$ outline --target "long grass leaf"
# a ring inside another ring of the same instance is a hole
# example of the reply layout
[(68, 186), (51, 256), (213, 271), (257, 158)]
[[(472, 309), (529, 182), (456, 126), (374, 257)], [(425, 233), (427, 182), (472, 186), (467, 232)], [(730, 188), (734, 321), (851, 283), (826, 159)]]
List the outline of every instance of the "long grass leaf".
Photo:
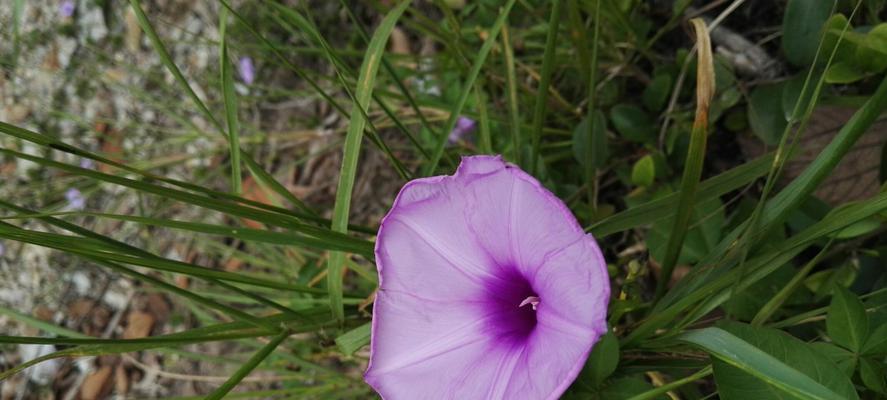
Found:
[[(613, 215), (588, 227), (586, 231), (592, 233), (595, 237), (600, 238), (640, 226), (649, 224), (673, 214), (679, 200), (680, 193), (672, 193), (661, 198), (648, 202)], [(697, 193), (697, 202), (701, 203), (721, 196), (749, 184), (767, 173), (774, 155), (770, 153), (736, 167), (700, 183)]]
[(516, 0), (508, 0), (500, 10), (499, 16), (489, 30), (480, 50), (475, 57), (470, 70), (463, 84), (461, 93), (456, 103), (451, 110), (443, 134), (439, 136), (430, 161), (426, 166), (424, 172), (425, 176), (433, 175), (444, 152), (448, 137), (447, 133), (452, 131), (455, 127), (456, 121), (461, 114), (466, 103), (472, 91), (472, 88), (491, 50), (497, 39), (502, 28), (507, 22), (508, 16)]
[(681, 336), (680, 340), (700, 347), (707, 352), (721, 360), (750, 374), (793, 397), (802, 399), (833, 400), (843, 399), (843, 397), (801, 372), (787, 365), (778, 359), (722, 329), (713, 327), (690, 332)]
[[(361, 68), (353, 106), (352, 118), (349, 124), (343, 151), (343, 158), (338, 183), (331, 227), (333, 231), (346, 233), (350, 214), (351, 200), (363, 134), (367, 121), (360, 109), (366, 110), (370, 101), (381, 59), (381, 55), (385, 50), (386, 43), (397, 21), (409, 4), (411, 0), (404, 0), (390, 11), (379, 25), (370, 42)], [(342, 322), (344, 321), (344, 308), (342, 302), (342, 279), (345, 254), (334, 250), (330, 255), (328, 263), (327, 282), (331, 310), (335, 318)]]
[(226, 33), (227, 23), (227, 10), (223, 8), (220, 12), (219, 32), (220, 38), (219, 42), (220, 52), (220, 76), (221, 88), (225, 112), (230, 151), (231, 177), (232, 192), (236, 194), (240, 194), (242, 190), (240, 163), (240, 158), (239, 123), (237, 113), (237, 101), (236, 94), (234, 90), (233, 69), (228, 52), (228, 45)]
[(557, 53), (557, 39), (559, 32), (562, 4), (562, 0), (555, 0), (551, 2), (551, 10), (549, 18), (548, 29), (545, 45), (540, 80), (536, 95), (532, 126), (530, 133), (532, 142), (532, 147), (530, 165), (530, 171), (534, 173), (538, 173), (537, 166), (538, 158), (540, 158), (539, 149), (543, 134), (542, 129), (544, 122), (548, 97), (548, 92), (552, 76)]
[(225, 396), (262, 362), (290, 335), (289, 331), (284, 330), (272, 339), (269, 343), (264, 346), (248, 360), (218, 388), (205, 398), (209, 400), (218, 400)]
[(682, 248), (693, 208), (696, 201), (696, 192), (700, 181), (705, 154), (706, 142), (708, 131), (708, 117), (710, 104), (715, 92), (713, 58), (708, 30), (702, 19), (696, 18), (691, 21), (696, 33), (698, 61), (697, 65), (696, 116), (691, 133), (690, 143), (680, 187), (678, 205), (674, 223), (666, 247), (665, 255), (663, 259), (655, 296), (657, 300), (664, 294), (667, 284), (670, 280)]
[(668, 305), (661, 307), (652, 313), (624, 338), (622, 342), (623, 347), (629, 347), (636, 344), (667, 324), (676, 320), (679, 315), (698, 303), (717, 297), (717, 302), (708, 302), (709, 308), (721, 304), (728, 299), (730, 291), (739, 292), (759, 281), (796, 256), (809, 246), (824, 236), (837, 231), (877, 213), (887, 210), (887, 191), (867, 201), (849, 205), (830, 214), (825, 218), (779, 244), (773, 250), (747, 261), (746, 276), (737, 289), (733, 287), (742, 270), (735, 269), (722, 273), (710, 281), (696, 287)]

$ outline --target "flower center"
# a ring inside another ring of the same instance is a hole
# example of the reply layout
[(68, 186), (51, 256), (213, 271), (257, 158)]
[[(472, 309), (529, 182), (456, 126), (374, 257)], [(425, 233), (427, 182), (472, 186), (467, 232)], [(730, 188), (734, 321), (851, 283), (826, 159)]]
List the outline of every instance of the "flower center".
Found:
[(531, 305), (533, 311), (537, 310), (537, 307), (540, 302), (540, 300), (538, 296), (528, 296), (520, 303), (518, 307), (523, 307), (528, 304)]
[(484, 309), (483, 314), (489, 316), (489, 333), (496, 337), (499, 343), (514, 344), (524, 343), (534, 330), (537, 325), (538, 312), (544, 312), (538, 308), (541, 300), (528, 279), (521, 274), (515, 267), (499, 267), (497, 277), (486, 282), (486, 297), (483, 302)]

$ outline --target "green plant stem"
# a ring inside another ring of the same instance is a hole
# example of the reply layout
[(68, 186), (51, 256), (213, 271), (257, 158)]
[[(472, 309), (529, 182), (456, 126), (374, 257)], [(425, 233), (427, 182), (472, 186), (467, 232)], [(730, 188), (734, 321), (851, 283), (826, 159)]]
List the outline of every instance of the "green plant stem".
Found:
[(562, 4), (562, 0), (553, 0), (551, 4), (551, 9), (546, 40), (540, 81), (538, 86), (534, 111), (533, 126), (531, 130), (532, 144), (532, 148), (530, 164), (530, 172), (538, 174), (537, 163), (540, 156), (540, 145), (543, 133), (542, 129), (544, 122), (549, 89), (553, 68), (556, 58), (557, 48), (556, 41), (558, 36)]
[(704, 378), (712, 374), (713, 370), (712, 366), (708, 366), (693, 374), (686, 377), (669, 383), (658, 387), (654, 389), (629, 398), (628, 400), (648, 400), (658, 398), (658, 397), (682, 386)]
[(264, 360), (291, 334), (288, 330), (283, 330), (266, 345), (248, 360), (226, 381), (218, 388), (205, 398), (208, 400), (218, 400), (222, 398), (235, 387)]

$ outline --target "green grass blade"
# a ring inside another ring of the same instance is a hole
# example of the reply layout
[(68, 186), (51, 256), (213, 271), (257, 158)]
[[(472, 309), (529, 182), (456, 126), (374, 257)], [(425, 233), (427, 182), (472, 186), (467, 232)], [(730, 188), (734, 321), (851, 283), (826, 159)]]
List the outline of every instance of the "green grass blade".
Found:
[(521, 165), (522, 153), (522, 142), (521, 125), (517, 94), (517, 82), (514, 57), (512, 44), (507, 23), (502, 26), (501, 35), (503, 52), (503, 63), (505, 67), (506, 75), (506, 92), (509, 120), (509, 131), (511, 132), (512, 146), (512, 161), (516, 164)]
[(362, 347), (370, 343), (371, 329), (372, 323), (366, 323), (343, 334), (336, 338), (335, 340), (341, 352), (346, 355), (350, 355)]
[(174, 294), (228, 315), (234, 319), (244, 321), (259, 327), (273, 330), (274, 326), (266, 323), (260, 319), (237, 309), (220, 303), (206, 297), (196, 294), (192, 291), (183, 289), (146, 274), (141, 273), (121, 265), (114, 263), (105, 261), (97, 257), (85, 257), (98, 264), (130, 277), (141, 282), (148, 283), (160, 289)]
[(785, 364), (778, 359), (722, 329), (712, 327), (690, 332), (680, 336), (679, 340), (698, 346), (713, 356), (762, 380), (795, 398), (825, 400), (838, 400), (842, 397), (801, 372)]
[[(77, 148), (50, 136), (31, 131), (0, 121), (0, 132), (49, 148), (89, 159), (98, 162), (113, 166), (127, 172), (135, 173), (144, 178), (161, 182), (214, 197), (221, 198), (249, 205), (253, 207), (288, 215), (328, 225), (330, 221), (317, 217), (316, 214), (290, 193), (249, 157), (243, 159), (254, 175), (261, 182), (265, 183), (275, 191), (291, 201), (298, 207), (308, 214), (300, 214), (281, 208), (250, 200), (228, 193), (205, 188), (199, 185), (164, 177), (108, 159), (97, 154)], [(351, 229), (367, 233), (374, 233), (375, 229), (355, 226)]]
[[(336, 196), (331, 227), (334, 232), (347, 233), (352, 194), (363, 133), (368, 121), (360, 110), (366, 111), (370, 101), (381, 59), (381, 55), (385, 50), (388, 39), (397, 21), (410, 3), (410, 0), (404, 0), (389, 12), (380, 24), (373, 36), (368, 47), (361, 68), (353, 106), (352, 118), (349, 124), (343, 151), (343, 157)], [(344, 307), (342, 303), (342, 279), (345, 253), (335, 251), (330, 254), (328, 264), (327, 283), (331, 310), (334, 316), (340, 323), (344, 321)]]
[[(299, 30), (308, 34), (321, 48), (333, 67), (339, 82), (351, 101), (355, 102), (355, 95), (350, 88), (349, 79), (354, 79), (354, 74), (341, 59), (337, 53), (319, 31), (313, 21), (302, 15), (290, 8), (274, 3), (281, 13), (288, 17), (288, 21), (292, 21)], [(367, 110), (362, 107), (357, 110), (364, 115), (363, 116), (369, 129), (368, 136), (375, 145), (384, 153), (400, 176), (405, 180), (411, 179), (411, 174), (397, 157), (393, 153), (388, 145), (381, 139), (375, 126), (368, 115)], [(394, 123), (409, 139), (411, 143), (418, 144), (415, 138), (385, 102), (374, 92), (371, 97)]]
[[(197, 106), (205, 118), (209, 120), (222, 136), (229, 138), (221, 124), (218, 120), (201, 99), (196, 94), (180, 70), (175, 64), (166, 48), (163, 44), (141, 7), (141, 0), (130, 0), (131, 7), (136, 15), (139, 25), (148, 37), (159, 57), (164, 65), (173, 75), (181, 87), (188, 95)], [(253, 160), (251, 156), (239, 149), (234, 150), (241, 155), (251, 173), (255, 176), (261, 175), (259, 164)], [(223, 0), (222, 2), (226, 9), (234, 14), (239, 20), (244, 21), (242, 17), (231, 9)], [(315, 84), (314, 88), (331, 101), (333, 100)], [(309, 77), (305, 76), (307, 82), (314, 83)], [(264, 174), (266, 177), (271, 175)], [(335, 102), (331, 102), (335, 106)]]
[(548, 103), (548, 87), (551, 83), (551, 75), (554, 69), (554, 63), (557, 56), (557, 37), (561, 20), (561, 0), (555, 0), (551, 2), (551, 14), (548, 20), (548, 34), (545, 39), (545, 54), (542, 59), (542, 75), (539, 80), (539, 87), (536, 93), (536, 106), (533, 110), (533, 128), (530, 132), (533, 142), (533, 148), (530, 160), (530, 171), (536, 174), (536, 163), (540, 157), (539, 150), (539, 145), (542, 141), (542, 126), (545, 122), (545, 107)]
[(242, 186), (240, 164), (240, 147), (239, 134), (240, 128), (237, 113), (237, 99), (234, 89), (233, 70), (231, 61), (229, 57), (226, 33), (227, 23), (227, 10), (223, 8), (220, 11), (219, 33), (220, 37), (219, 45), (220, 49), (220, 77), (226, 120), (229, 141), (231, 170), (231, 178), (232, 192), (239, 195), (242, 191)]
[(490, 51), (498, 38), (500, 31), (507, 21), (508, 15), (516, 0), (509, 0), (501, 9), (499, 15), (493, 25), (488, 31), (488, 35), (473, 62), (471, 69), (468, 74), (463, 85), (461, 94), (451, 111), (443, 132), (438, 139), (431, 158), (424, 171), (425, 176), (433, 175), (444, 152), (448, 137), (448, 133), (454, 129), (457, 119), (461, 114), (474, 85)]
[[(592, 233), (596, 238), (600, 238), (640, 226), (652, 223), (673, 214), (679, 200), (680, 193), (672, 193), (663, 197), (626, 210), (600, 221), (588, 227), (586, 231)], [(721, 196), (749, 184), (767, 173), (774, 155), (771, 153), (750, 161), (700, 183), (697, 192), (696, 201), (701, 203)]]
[(809, 261), (799, 270), (794, 275), (788, 283), (787, 283), (760, 308), (750, 323), (753, 326), (759, 326), (764, 324), (784, 303), (801, 285), (811, 271), (822, 259), (826, 255), (828, 250), (833, 242), (833, 238), (824, 246), (814, 258)]
[(183, 74), (173, 61), (171, 56), (142, 9), (141, 0), (130, 0), (131, 8), (136, 16), (140, 26), (148, 38), (163, 64), (174, 77), (188, 96), (195, 104), (199, 108), (201, 112), (220, 132), (224, 134), (224, 129), (219, 121), (207, 107), (192, 88)]
[[(730, 293), (738, 293), (762, 279), (799, 254), (810, 245), (825, 236), (887, 209), (887, 191), (865, 202), (849, 205), (830, 214), (825, 218), (779, 244), (776, 249), (747, 261), (746, 272), (735, 268), (719, 275), (709, 282), (697, 286), (691, 291), (684, 294), (667, 306), (661, 307), (652, 313), (624, 338), (622, 347), (630, 347), (639, 343), (657, 330), (674, 321), (684, 312), (700, 302), (707, 301), (710, 309), (728, 300)], [(742, 274), (746, 274), (739, 287), (735, 288), (736, 280)]]
[(99, 260), (148, 267), (154, 269), (187, 275), (203, 279), (216, 279), (270, 288), (317, 294), (325, 294), (324, 290), (246, 275), (217, 270), (179, 261), (159, 257), (140, 252), (127, 251), (118, 246), (113, 246), (96, 239), (34, 231), (23, 229), (4, 223), (0, 223), (0, 238), (9, 239), (51, 248), (86, 257)]
[(227, 380), (218, 388), (205, 398), (209, 400), (217, 400), (222, 398), (236, 386), (251, 372), (262, 362), (290, 335), (290, 331), (284, 330), (274, 338), (259, 351), (248, 360)]
[[(194, 194), (156, 185), (145, 181), (139, 181), (107, 174), (97, 171), (78, 167), (6, 149), (0, 148), (0, 153), (31, 161), (41, 165), (62, 170), (74, 174), (127, 187), (148, 193), (210, 209), (239, 217), (251, 219), (268, 225), (282, 227), (298, 231), (324, 241), (339, 241), (343, 243), (357, 244), (362, 240), (328, 229), (302, 223), (295, 217), (265, 211), (251, 207), (247, 207), (231, 202)], [(363, 241), (366, 246), (367, 241)]]
[[(864, 133), (887, 108), (887, 76), (881, 82), (875, 92), (866, 102), (840, 130), (829, 143), (796, 179), (784, 188), (775, 196), (769, 200), (761, 213), (759, 227), (755, 235), (762, 237), (759, 232), (765, 232), (785, 220), (790, 212), (801, 204), (831, 172)], [(693, 272), (682, 280), (686, 284), (676, 286), (657, 305), (657, 309), (679, 301), (695, 288), (708, 282), (713, 277), (732, 267), (737, 261), (734, 256), (723, 260), (723, 255), (735, 246), (736, 242), (747, 227), (747, 221), (727, 234), (705, 259), (699, 262), (700, 265), (710, 265), (719, 263), (720, 267), (716, 269), (703, 269)], [(773, 163), (782, 163), (779, 159)]]
[[(54, 213), (33, 213), (23, 214), (7, 217), (0, 217), (0, 220), (16, 219), (39, 218), (54, 216), (71, 216), (82, 215), (137, 223), (142, 225), (163, 227), (191, 232), (215, 235), (238, 239), (249, 242), (255, 242), (330, 250), (336, 250), (352, 252), (363, 256), (369, 259), (373, 259), (373, 250), (371, 244), (361, 245), (344, 242), (326, 242), (294, 232), (276, 232), (268, 230), (235, 227), (166, 219), (113, 214), (88, 212), (56, 212)], [(9, 204), (0, 200), (0, 205)]]
[(687, 231), (693, 207), (696, 201), (696, 193), (701, 177), (705, 154), (706, 143), (708, 132), (708, 115), (711, 100), (715, 93), (715, 88), (713, 59), (708, 31), (704, 22), (699, 18), (691, 20), (696, 31), (697, 43), (697, 99), (696, 118), (690, 135), (690, 143), (680, 187), (678, 204), (674, 224), (670, 233), (661, 267), (661, 274), (657, 284), (655, 299), (658, 300), (665, 292), (680, 254)]
[[(599, 0), (595, 3), (594, 20), (594, 28), (591, 54), (587, 55), (587, 50), (580, 50), (580, 61), (588, 74), (588, 103), (586, 109), (586, 116), (591, 137), (585, 150), (585, 174), (590, 215), (595, 219), (597, 214), (598, 182), (596, 169), (602, 165), (604, 160), (600, 159), (601, 150), (594, 147), (601, 144), (606, 145), (606, 131), (594, 129), (595, 123), (595, 118), (599, 118), (603, 113), (596, 109), (597, 101), (597, 81), (599, 50), (601, 39), (601, 27), (603, 23), (601, 19), (601, 1)], [(578, 38), (580, 45), (588, 39), (584, 33)], [(575, 19), (579, 18), (579, 10), (575, 10)], [(588, 65), (585, 64), (584, 57), (587, 57)]]
[(650, 400), (659, 398), (669, 392), (680, 387), (704, 378), (712, 374), (713, 370), (711, 366), (708, 366), (697, 372), (688, 376), (660, 386), (653, 389), (629, 398), (628, 400)]
[(73, 330), (58, 326), (35, 317), (21, 313), (15, 310), (0, 306), (0, 314), (14, 320), (19, 323), (29, 326), (54, 335), (76, 338), (89, 338), (89, 336)]
[(479, 149), (482, 154), (493, 154), (490, 127), (490, 120), (487, 107), (486, 98), (483, 94), (483, 90), (481, 89), (481, 85), (475, 85), (475, 101), (477, 105), (478, 111), (479, 141)]
[[(382, 58), (382, 68), (388, 73), (398, 89), (419, 119), (421, 126), (436, 136), (440, 135), (429, 122), (411, 93), (387, 58), (383, 53)], [(365, 42), (369, 44), (370, 38), (364, 25), (356, 15), (351, 5), (345, 0), (340, 0), (340, 3), (346, 11), (350, 19)], [(430, 159), (430, 155), (425, 150), (408, 130), (402, 129), (408, 136), (412, 143), (420, 152), (424, 158)], [(385, 103), (377, 101), (381, 106)]]

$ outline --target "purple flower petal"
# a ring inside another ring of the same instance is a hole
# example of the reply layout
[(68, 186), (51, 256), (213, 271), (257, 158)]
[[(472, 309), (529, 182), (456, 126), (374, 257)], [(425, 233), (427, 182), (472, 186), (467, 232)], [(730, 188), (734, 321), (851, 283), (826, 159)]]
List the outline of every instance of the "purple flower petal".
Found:
[(94, 169), (95, 165), (94, 161), (90, 159), (86, 158), (82, 158), (79, 163), (79, 167), (86, 169)]
[(73, 0), (64, 0), (59, 6), (59, 14), (63, 17), (67, 18), (72, 16), (75, 10), (75, 4)]
[(383, 219), (376, 244), (376, 258), (380, 276), (380, 288), (374, 304), (371, 357), (365, 379), (386, 399), (442, 398), (477, 399), (556, 399), (566, 390), (581, 369), (593, 345), (606, 330), (606, 313), (610, 290), (606, 266), (595, 240), (584, 232), (564, 204), (529, 175), (497, 156), (465, 157), (455, 175), (412, 180), (401, 191), (388, 215)]
[(65, 192), (65, 197), (68, 203), (67, 209), (77, 211), (85, 209), (85, 199), (82, 194), (77, 188), (72, 188)]
[(451, 146), (464, 138), (463, 137), (471, 133), (475, 130), (477, 125), (476, 121), (466, 117), (462, 116), (457, 119), (456, 124), (454, 128), (449, 134), (448, 138), (448, 142)]
[(253, 64), (253, 60), (249, 57), (240, 57), (238, 64), (239, 72), (244, 83), (250, 85), (254, 82), (255, 76), (255, 69)]

